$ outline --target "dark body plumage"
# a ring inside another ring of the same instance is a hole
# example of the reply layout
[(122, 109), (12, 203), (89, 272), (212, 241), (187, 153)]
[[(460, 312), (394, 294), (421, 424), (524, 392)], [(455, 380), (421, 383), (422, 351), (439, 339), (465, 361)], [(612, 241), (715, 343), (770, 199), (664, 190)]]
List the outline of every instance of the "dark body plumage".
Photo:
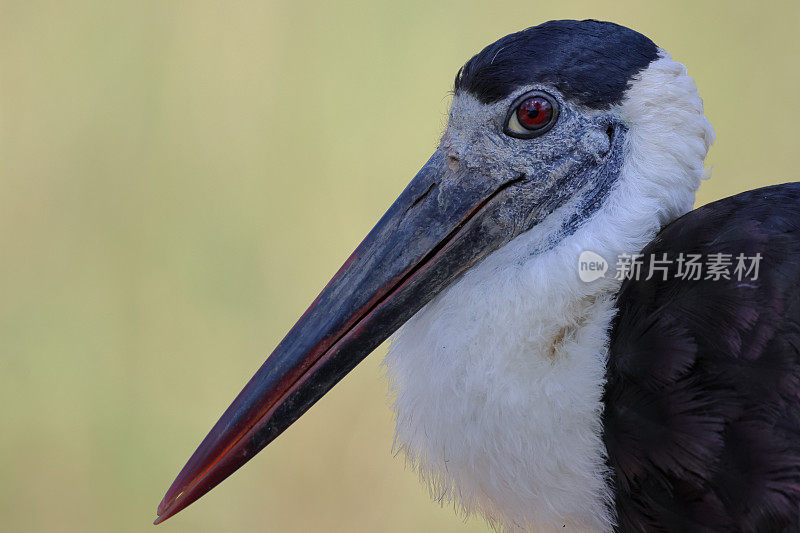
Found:
[(800, 184), (788, 184), (750, 191), (702, 207), (669, 224), (643, 252), (645, 273), (652, 253), (674, 259), (681, 253), (762, 254), (758, 280), (676, 280), (674, 263), (665, 282), (658, 273), (649, 281), (625, 281), (618, 296), (619, 313), (612, 326), (605, 398), (604, 429), (609, 463), (613, 471), (619, 531), (797, 531), (800, 523), (800, 277)]

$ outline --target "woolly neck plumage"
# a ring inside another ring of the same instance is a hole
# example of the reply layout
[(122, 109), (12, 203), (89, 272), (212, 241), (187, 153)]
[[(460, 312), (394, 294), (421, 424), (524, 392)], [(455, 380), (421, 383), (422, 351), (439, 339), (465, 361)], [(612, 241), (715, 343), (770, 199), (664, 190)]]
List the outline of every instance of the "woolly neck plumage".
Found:
[[(498, 530), (608, 531), (615, 522), (602, 434), (602, 399), (609, 330), (619, 281), (607, 278), (584, 284), (577, 275), (578, 254), (587, 249), (602, 255), (613, 269), (618, 254), (639, 252), (663, 226), (691, 209), (704, 172), (703, 161), (714, 138), (695, 85), (683, 66), (661, 49), (659, 58), (635, 76), (615, 112), (628, 127), (620, 176), (602, 206), (573, 233), (545, 252), (537, 253), (575, 207), (570, 203), (480, 262), (423, 308), (393, 336), (385, 362), (397, 418), (395, 447), (403, 451), (437, 500), (451, 502), (464, 514), (480, 514)], [(456, 93), (454, 104), (471, 95)]]

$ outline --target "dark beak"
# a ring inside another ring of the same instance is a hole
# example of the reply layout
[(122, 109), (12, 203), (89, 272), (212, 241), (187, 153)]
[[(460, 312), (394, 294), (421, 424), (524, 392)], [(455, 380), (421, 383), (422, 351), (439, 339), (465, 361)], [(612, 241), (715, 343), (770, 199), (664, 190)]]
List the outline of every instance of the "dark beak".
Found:
[(228, 408), (183, 468), (167, 492), (158, 508), (157, 525), (191, 504), (246, 463), (294, 422), (352, 369), (435, 296), (478, 261), (507, 242), (520, 230), (509, 215), (516, 185), (524, 181), (523, 177), (504, 181), (470, 172), (438, 150), (431, 158), (331, 280)]

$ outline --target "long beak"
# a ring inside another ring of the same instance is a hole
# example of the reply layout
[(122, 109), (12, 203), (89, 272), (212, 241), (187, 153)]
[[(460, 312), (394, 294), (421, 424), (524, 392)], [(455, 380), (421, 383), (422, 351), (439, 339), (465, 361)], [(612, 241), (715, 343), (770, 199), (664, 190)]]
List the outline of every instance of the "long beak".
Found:
[(236, 398), (202, 442), (170, 487), (158, 508), (157, 525), (188, 506), (233, 473), (277, 437), (371, 352), (420, 309), (462, 273), (511, 238), (514, 230), (506, 231), (502, 206), (512, 201), (512, 190), (524, 177), (501, 182), (465, 171), (438, 150), (430, 159), (328, 284)]

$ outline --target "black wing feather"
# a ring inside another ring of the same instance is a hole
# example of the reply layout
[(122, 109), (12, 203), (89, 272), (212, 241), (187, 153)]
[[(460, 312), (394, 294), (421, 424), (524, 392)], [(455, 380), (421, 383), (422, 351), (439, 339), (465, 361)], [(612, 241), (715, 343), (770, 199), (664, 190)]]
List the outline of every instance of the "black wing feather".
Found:
[(612, 327), (605, 399), (604, 426), (609, 462), (614, 478), (619, 531), (797, 531), (800, 527), (800, 184), (788, 184), (750, 191), (702, 207), (669, 224), (644, 250), (644, 272), (648, 272), (650, 259), (664, 253), (673, 261), (681, 253), (762, 255), (758, 278), (687, 281), (677, 278), (674, 263), (665, 281), (659, 274), (648, 280), (629, 280), (622, 285), (617, 302), (619, 311)]

